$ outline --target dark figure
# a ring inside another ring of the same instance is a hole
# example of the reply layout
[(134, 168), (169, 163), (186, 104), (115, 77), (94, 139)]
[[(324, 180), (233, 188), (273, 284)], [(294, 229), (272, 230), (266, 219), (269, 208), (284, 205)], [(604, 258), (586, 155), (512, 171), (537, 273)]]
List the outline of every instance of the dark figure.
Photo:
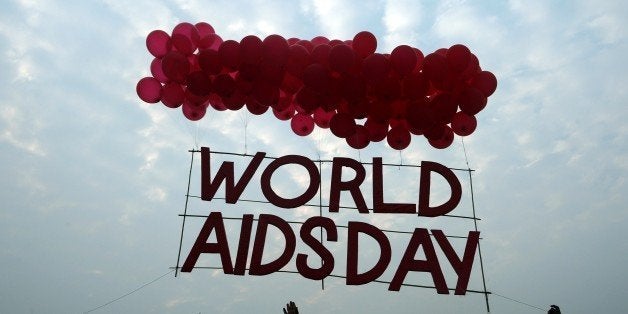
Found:
[(283, 309), (283, 313), (286, 314), (299, 314), (298, 308), (294, 302), (292, 301), (290, 301), (287, 305), (286, 303), (286, 308)]
[(548, 314), (561, 314), (560, 308), (556, 305), (551, 305), (550, 310), (549, 309)]

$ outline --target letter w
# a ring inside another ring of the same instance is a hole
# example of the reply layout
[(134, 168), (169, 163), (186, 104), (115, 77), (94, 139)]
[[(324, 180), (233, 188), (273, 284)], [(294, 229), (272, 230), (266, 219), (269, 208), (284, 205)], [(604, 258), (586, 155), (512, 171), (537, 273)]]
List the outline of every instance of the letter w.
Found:
[(244, 172), (238, 183), (234, 184), (234, 162), (223, 162), (213, 180), (211, 179), (210, 158), (210, 151), (208, 147), (201, 147), (201, 199), (207, 201), (211, 201), (215, 195), (222, 182), (226, 180), (225, 187), (225, 198), (227, 203), (234, 204), (236, 203), (264, 158), (266, 154), (263, 152), (256, 153)]

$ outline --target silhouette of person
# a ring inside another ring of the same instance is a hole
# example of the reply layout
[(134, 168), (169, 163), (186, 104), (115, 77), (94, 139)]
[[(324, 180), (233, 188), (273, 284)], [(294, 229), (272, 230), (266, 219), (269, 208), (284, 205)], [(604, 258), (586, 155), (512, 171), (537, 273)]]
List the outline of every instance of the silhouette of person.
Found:
[(286, 303), (286, 308), (283, 309), (283, 313), (286, 314), (299, 314), (298, 308), (294, 302), (292, 301), (290, 301), (287, 305)]
[(550, 310), (549, 308), (548, 314), (561, 314), (560, 308), (556, 305), (551, 305)]

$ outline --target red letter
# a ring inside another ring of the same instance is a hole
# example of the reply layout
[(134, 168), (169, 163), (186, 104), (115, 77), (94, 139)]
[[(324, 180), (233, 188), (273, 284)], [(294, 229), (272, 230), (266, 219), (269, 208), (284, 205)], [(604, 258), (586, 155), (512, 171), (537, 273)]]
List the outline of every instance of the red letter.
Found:
[(312, 217), (307, 219), (300, 230), (300, 235), (304, 243), (311, 247), (313, 251), (317, 253), (322, 258), (322, 264), (321, 268), (317, 269), (310, 268), (307, 264), (308, 255), (300, 253), (297, 255), (296, 264), (298, 270), (301, 275), (312, 280), (320, 280), (328, 276), (333, 271), (334, 265), (334, 258), (330, 251), (317, 239), (311, 235), (311, 231), (316, 227), (323, 227), (326, 231), (327, 241), (337, 241), (337, 231), (335, 223), (330, 218), (324, 217)]
[[(359, 212), (368, 214), (369, 211), (361, 192), (360, 187), (366, 176), (366, 172), (362, 164), (352, 159), (337, 157), (333, 159), (332, 173), (331, 176), (330, 197), (329, 212), (339, 212), (339, 206), (340, 192), (344, 190), (350, 192)], [(349, 167), (355, 170), (356, 174), (355, 178), (346, 182), (341, 181), (342, 177), (342, 167)]]
[[(395, 213), (404, 214), (402, 213), (411, 214), (416, 213), (416, 205), (408, 203), (385, 203), (383, 199), (383, 185), (382, 162), (382, 158), (378, 157), (373, 159), (373, 213)], [(402, 187), (396, 186), (397, 189), (404, 188)]]
[[(420, 228), (416, 228), (414, 232), (394, 277), (389, 286), (389, 291), (399, 291), (400, 288), (406, 276), (409, 271), (415, 271), (430, 272), (432, 276), (436, 289), (439, 294), (449, 294), (449, 292), (432, 243), (427, 229)], [(415, 260), (414, 258), (418, 249), (422, 245), (427, 260)]]
[[(266, 275), (279, 270), (287, 264), (292, 257), (295, 250), (296, 242), (295, 236), (291, 228), (287, 222), (279, 217), (274, 215), (265, 214), (261, 214), (258, 223), (257, 230), (254, 242), (249, 272), (250, 275)], [(268, 224), (275, 226), (282, 232), (286, 241), (286, 245), (281, 256), (274, 261), (264, 265), (261, 264), (265, 243)]]
[[(181, 269), (182, 272), (191, 272), (195, 265), (201, 253), (219, 253), (221, 258), (223, 270), (225, 274), (232, 274), (233, 271), (226, 234), (221, 213), (219, 212), (213, 212), (208, 216), (188, 256)], [(214, 228), (216, 229), (216, 233), (217, 243), (206, 243), (211, 233)]]
[(210, 157), (210, 152), (208, 147), (201, 147), (201, 199), (207, 201), (211, 201), (215, 195), (222, 182), (226, 180), (225, 189), (225, 198), (227, 203), (235, 204), (255, 172), (264, 158), (265, 153), (261, 152), (256, 153), (244, 172), (238, 183), (234, 185), (234, 162), (223, 162), (218, 171), (213, 181), (211, 180)]
[[(459, 204), (461, 197), (461, 185), (455, 174), (448, 168), (435, 162), (423, 161), (421, 164), (420, 189), (419, 194), (419, 216), (431, 217), (435, 217), (447, 214), (455, 208)], [(451, 197), (447, 202), (435, 207), (430, 207), (429, 203), (430, 195), (430, 181), (431, 172), (436, 172), (442, 175), (448, 183), (451, 189)]]
[(234, 275), (244, 275), (245, 273), (250, 241), (252, 225), (253, 221), (253, 215), (248, 214), (243, 216), (241, 227), (239, 244), (237, 254), (234, 270)]
[[(273, 205), (284, 208), (295, 208), (303, 205), (313, 198), (318, 190), (320, 182), (320, 175), (316, 166), (311, 160), (303, 156), (295, 155), (288, 155), (279, 158), (270, 163), (261, 175), (261, 185), (262, 191), (268, 201), (272, 203)], [(285, 164), (298, 164), (304, 167), (309, 172), (310, 183), (308, 188), (302, 195), (292, 199), (286, 199), (281, 197), (274, 192), (271, 185), (271, 178), (274, 171)]]
[(465, 295), (468, 284), (476, 249), (478, 245), (480, 232), (474, 231), (470, 231), (468, 237), (464, 253), (462, 260), (459, 259), (455, 251), (442, 231), (433, 229), (432, 233), (454, 269), (458, 275), (458, 279), (455, 294), (458, 295)]
[[(348, 243), (346, 281), (346, 285), (360, 285), (368, 283), (376, 279), (386, 270), (391, 258), (391, 246), (385, 234), (376, 227), (366, 223), (350, 221), (348, 225)], [(367, 234), (376, 240), (379, 244), (381, 253), (378, 261), (372, 269), (362, 274), (358, 274), (358, 239), (359, 233)]]

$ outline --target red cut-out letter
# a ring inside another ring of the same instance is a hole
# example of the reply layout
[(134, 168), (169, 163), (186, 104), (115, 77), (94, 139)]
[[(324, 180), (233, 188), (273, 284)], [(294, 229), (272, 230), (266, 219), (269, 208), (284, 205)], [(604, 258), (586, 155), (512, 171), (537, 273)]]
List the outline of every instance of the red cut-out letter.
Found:
[[(249, 274), (252, 275), (266, 275), (279, 270), (289, 262), (293, 255), (296, 245), (296, 238), (291, 228), (287, 222), (279, 217), (274, 215), (265, 214), (261, 214), (259, 218), (250, 265)], [(262, 265), (262, 258), (264, 250), (267, 230), (269, 224), (274, 226), (281, 231), (286, 241), (286, 245), (283, 252), (279, 258), (269, 263)]]
[[(361, 191), (360, 186), (364, 180), (366, 175), (366, 172), (362, 164), (355, 160), (348, 158), (337, 157), (333, 159), (332, 173), (331, 176), (330, 197), (329, 212), (339, 212), (340, 191), (350, 191), (353, 199), (359, 212), (368, 214), (369, 211)], [(342, 167), (348, 167), (353, 169), (357, 173), (354, 179), (347, 181), (341, 181), (342, 177)]]
[[(414, 232), (398, 268), (389, 286), (389, 291), (399, 291), (408, 272), (413, 271), (430, 272), (432, 276), (436, 289), (439, 294), (449, 294), (449, 292), (432, 243), (427, 229), (420, 228), (416, 228)], [(415, 260), (414, 258), (418, 249), (422, 245), (427, 260)]]
[[(348, 225), (348, 242), (346, 280), (346, 285), (360, 285), (365, 284), (377, 279), (386, 270), (391, 258), (391, 246), (385, 234), (376, 227), (366, 223), (350, 221)], [(358, 239), (360, 232), (368, 235), (375, 239), (378, 243), (380, 248), (380, 258), (374, 267), (370, 270), (362, 274), (358, 274)]]
[[(295, 155), (287, 155), (276, 159), (268, 165), (262, 174), (260, 183), (261, 185), (262, 191), (268, 201), (272, 203), (273, 205), (284, 208), (295, 208), (303, 205), (313, 198), (316, 194), (318, 190), (320, 182), (320, 175), (316, 166), (311, 160), (303, 156)], [(289, 199), (282, 198), (272, 189), (271, 182), (272, 174), (280, 167), (287, 164), (297, 164), (303, 166), (308, 171), (309, 177), (309, 185), (306, 191), (301, 195), (295, 198)]]
[[(384, 198), (383, 187), (383, 179), (382, 162), (382, 158), (378, 157), (373, 158), (373, 213), (383, 213), (412, 214), (416, 213), (416, 205), (409, 203), (385, 203), (383, 199)], [(403, 188), (398, 186), (396, 188), (398, 189)]]
[[(419, 195), (419, 207), (418, 216), (435, 217), (444, 215), (456, 208), (460, 201), (462, 191), (460, 182), (454, 173), (448, 168), (438, 163), (426, 161), (421, 162), (420, 188)], [(433, 172), (438, 172), (447, 182), (451, 189), (451, 195), (448, 201), (436, 207), (430, 207), (430, 191), (431, 173)]]
[(318, 269), (310, 268), (307, 264), (308, 255), (300, 253), (297, 255), (296, 264), (298, 270), (301, 275), (312, 280), (320, 280), (328, 276), (333, 271), (334, 265), (334, 259), (332, 253), (317, 239), (311, 235), (311, 231), (318, 226), (326, 229), (327, 241), (337, 241), (337, 231), (335, 223), (330, 218), (324, 217), (312, 217), (307, 219), (300, 230), (300, 235), (304, 243), (311, 247), (313, 251), (321, 257), (322, 261), (322, 266)]
[[(222, 216), (220, 212), (212, 212), (207, 218), (188, 256), (181, 269), (182, 272), (191, 272), (195, 265), (201, 253), (216, 253), (220, 254), (223, 270), (225, 274), (233, 274), (233, 269), (225, 229), (223, 222)], [(216, 233), (217, 243), (206, 243), (211, 233), (216, 228)]]
[(235, 204), (263, 160), (265, 156), (264, 152), (257, 152), (247, 167), (237, 184), (234, 184), (234, 162), (223, 162), (213, 180), (211, 178), (210, 151), (208, 147), (201, 147), (201, 199), (207, 201), (211, 201), (215, 195), (222, 182), (226, 180), (225, 187), (225, 199), (227, 203)]
[(433, 229), (432, 233), (454, 269), (458, 275), (458, 279), (455, 292), (456, 295), (465, 295), (469, 280), (477, 246), (478, 246), (480, 232), (474, 231), (470, 231), (467, 240), (462, 260), (459, 259), (455, 251), (442, 231)]
[(251, 235), (252, 226), (254, 218), (253, 215), (247, 214), (243, 216), (241, 227), (239, 244), (235, 263), (234, 272), (235, 275), (244, 275), (245, 273)]

